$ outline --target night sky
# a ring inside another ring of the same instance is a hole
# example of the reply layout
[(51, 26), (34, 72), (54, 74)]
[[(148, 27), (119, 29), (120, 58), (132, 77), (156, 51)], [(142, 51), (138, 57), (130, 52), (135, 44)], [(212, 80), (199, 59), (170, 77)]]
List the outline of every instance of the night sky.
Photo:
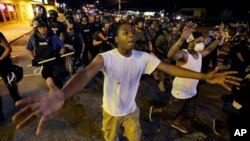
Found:
[[(224, 9), (232, 9), (234, 14), (234, 15), (238, 15), (247, 14), (247, 13), (250, 9), (246, 3), (248, 2), (245, 0), (230, 1), (228, 0), (121, 0), (122, 4), (122, 9), (126, 9), (146, 10), (148, 11), (165, 9), (165, 10), (170, 12), (175, 11), (181, 8), (196, 7), (206, 8), (208, 12), (212, 15), (218, 15), (218, 12)], [(56, 0), (59, 2), (64, 2), (72, 8), (78, 8), (81, 6), (85, 3), (92, 3), (96, 0)], [(106, 9), (117, 9), (118, 7), (118, 0), (99, 0), (99, 7), (102, 7)]]

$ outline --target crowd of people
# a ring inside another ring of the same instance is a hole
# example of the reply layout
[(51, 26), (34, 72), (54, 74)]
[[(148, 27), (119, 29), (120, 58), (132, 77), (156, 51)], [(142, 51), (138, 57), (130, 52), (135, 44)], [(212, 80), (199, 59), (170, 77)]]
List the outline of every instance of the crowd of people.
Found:
[[(119, 131), (123, 128), (123, 134), (128, 140), (135, 141), (141, 141), (141, 131), (139, 118), (140, 112), (135, 100), (140, 81), (145, 74), (153, 76), (157, 80), (159, 89), (162, 93), (166, 91), (165, 83), (167, 75), (172, 86), (171, 96), (167, 106), (159, 109), (152, 107), (150, 114), (160, 111), (164, 118), (168, 118), (173, 117), (172, 127), (183, 133), (188, 133), (188, 129), (181, 125), (184, 118), (188, 103), (195, 101), (197, 93), (197, 86), (200, 80), (213, 84), (217, 84), (222, 86), (229, 90), (231, 89), (227, 84), (234, 85), (232, 89), (232, 94), (221, 97), (232, 115), (244, 114), (249, 111), (249, 104), (246, 103), (247, 92), (245, 85), (249, 85), (249, 74), (246, 72), (250, 61), (249, 57), (250, 51), (250, 37), (249, 32), (243, 27), (237, 28), (237, 32), (230, 42), (231, 50), (224, 63), (230, 65), (229, 71), (223, 72), (219, 72), (217, 66), (217, 58), (218, 50), (223, 46), (225, 39), (225, 28), (223, 22), (218, 26), (214, 26), (209, 33), (205, 35), (197, 30), (197, 24), (191, 21), (185, 22), (178, 22), (169, 20), (168, 18), (160, 17), (156, 19), (148, 19), (142, 15), (127, 15), (126, 17), (96, 14), (94, 20), (90, 23), (88, 14), (80, 10), (75, 15), (70, 11), (66, 11), (64, 15), (64, 22), (57, 21), (58, 13), (54, 10), (47, 11), (42, 5), (35, 8), (35, 15), (31, 25), (35, 28), (28, 41), (26, 48), (29, 53), (29, 56), (33, 67), (42, 67), (42, 77), (46, 80), (49, 90), (45, 95), (37, 97), (21, 98), (18, 92), (17, 84), (9, 85), (6, 79), (8, 68), (6, 64), (12, 64), (9, 56), (11, 52), (11, 48), (3, 35), (0, 35), (0, 68), (1, 75), (13, 98), (17, 106), (26, 105), (22, 110), (13, 116), (14, 121), (19, 119), (25, 113), (32, 110), (29, 117), (18, 125), (16, 129), (20, 129), (35, 117), (41, 117), (37, 130), (37, 134), (40, 134), (43, 126), (50, 115), (57, 111), (63, 106), (64, 102), (85, 87), (92, 78), (101, 71), (104, 77), (103, 92), (103, 104), (102, 108), (103, 112), (102, 129), (105, 140), (110, 141), (117, 140)], [(0, 125), (5, 119), (2, 110), (0, 98)], [(71, 52), (75, 53), (63, 57), (61, 56)], [(214, 129), (215, 135), (221, 135), (218, 131)], [(240, 78), (246, 80), (240, 85)], [(52, 58), (56, 58), (51, 61), (45, 61)], [(212, 67), (209, 66), (211, 60), (212, 62)], [(188, 118), (194, 118), (193, 115)], [(235, 117), (230, 120), (236, 119)]]

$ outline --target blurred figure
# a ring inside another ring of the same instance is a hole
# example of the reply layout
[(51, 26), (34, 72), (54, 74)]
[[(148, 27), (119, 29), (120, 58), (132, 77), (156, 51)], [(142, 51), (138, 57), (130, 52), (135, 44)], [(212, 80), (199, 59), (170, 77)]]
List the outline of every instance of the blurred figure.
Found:
[(64, 42), (64, 46), (66, 47), (67, 52), (71, 52), (73, 51), (74, 53), (75, 54), (68, 58), (66, 58), (70, 60), (69, 61), (67, 65), (69, 65), (68, 71), (69, 71), (71, 75), (76, 74), (74, 73), (78, 72), (78, 68), (81, 69), (83, 68), (83, 62), (82, 57), (83, 59), (83, 53), (85, 48), (85, 44), (82, 36), (80, 32), (77, 31), (75, 25), (76, 25), (74, 21), (70, 18), (66, 18), (64, 22), (65, 22), (66, 28), (67, 28), (65, 32), (64, 32), (60, 35), (60, 39)]
[[(90, 53), (92, 48), (93, 48), (92, 42), (93, 38), (93, 31), (91, 29), (91, 24), (89, 23), (89, 19), (88, 15), (84, 14), (82, 14), (80, 18), (80, 22), (78, 24), (78, 26), (77, 24), (79, 30), (82, 35), (85, 45), (85, 47), (83, 55), (83, 61), (86, 67), (89, 64), (90, 60), (89, 56), (88, 58), (88, 53)], [(92, 57), (91, 55), (91, 59), (92, 61)]]
[[(235, 96), (233, 100), (225, 106), (226, 111), (227, 110), (229, 115), (228, 120), (229, 130), (230, 136), (230, 140), (232, 141), (236, 141), (240, 139), (235, 136), (235, 131), (238, 129), (246, 129), (248, 132), (250, 128), (247, 123), (249, 122), (250, 114), (250, 97), (249, 93), (250, 81), (250, 71), (249, 71), (245, 73), (244, 79), (241, 83), (241, 84), (237, 89), (235, 92)], [(243, 136), (247, 139), (248, 137), (249, 139), (249, 133), (248, 133)]]
[(147, 52), (152, 52), (153, 50), (153, 48), (150, 36), (149, 35), (146, 31), (144, 27), (144, 19), (141, 17), (137, 17), (134, 21), (135, 37), (136, 44), (135, 46), (135, 50), (137, 50)]
[[(19, 100), (21, 98), (18, 91), (18, 83), (14, 81), (10, 81), (8, 77), (9, 77), (9, 73), (11, 72), (12, 62), (10, 58), (10, 54), (12, 51), (10, 45), (3, 34), (0, 31), (0, 75), (2, 78), (9, 91), (11, 97), (13, 98), (14, 102), (14, 103)], [(5, 121), (5, 119), (2, 107), (2, 100), (0, 95), (0, 125), (1, 127), (1, 123)]]
[(95, 53), (93, 57), (94, 57), (99, 53), (105, 52), (112, 49), (113, 47), (114, 49), (114, 35), (112, 31), (110, 29), (110, 21), (108, 19), (104, 19), (102, 22), (102, 30), (100, 31), (95, 32), (95, 34), (93, 38), (93, 48), (95, 48)]
[[(213, 70), (217, 67), (218, 61), (217, 62), (218, 49), (221, 49), (224, 43), (224, 39), (225, 38), (223, 38), (216, 48), (207, 56), (203, 58), (202, 65), (202, 72), (206, 73), (207, 71), (208, 73), (209, 69), (210, 62), (212, 62), (212, 66), (211, 69)], [(219, 25), (221, 26), (215, 26), (213, 30), (209, 32), (208, 36), (204, 41), (204, 45), (206, 46), (210, 46), (208, 45), (212, 43), (212, 42), (218, 38), (219, 38), (220, 34), (222, 34), (224, 30), (224, 24)], [(222, 36), (224, 37), (224, 35)]]
[(47, 12), (44, 6), (40, 5), (41, 6), (37, 6), (34, 10), (34, 16), (35, 18), (40, 17), (44, 19), (45, 21), (47, 18)]
[[(172, 25), (169, 23), (164, 22), (161, 26), (162, 32), (157, 38), (155, 44), (155, 52), (156, 56), (164, 62), (169, 63), (171, 62), (171, 60), (167, 58), (167, 55), (169, 50), (174, 43), (172, 39), (172, 34), (171, 36), (172, 30)], [(164, 83), (165, 77), (166, 74), (162, 72), (153, 72), (154, 78), (159, 80), (158, 86), (161, 92), (165, 92), (166, 90)]]

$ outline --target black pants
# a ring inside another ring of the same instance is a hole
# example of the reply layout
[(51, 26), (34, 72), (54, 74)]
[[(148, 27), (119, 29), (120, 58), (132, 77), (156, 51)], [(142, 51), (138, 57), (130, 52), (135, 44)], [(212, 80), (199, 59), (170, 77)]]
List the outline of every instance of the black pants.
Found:
[[(7, 76), (9, 71), (10, 71), (9, 69), (11, 65), (10, 66), (9, 65), (5, 66), (2, 66), (0, 70), (0, 74), (2, 78), (10, 93), (10, 95), (13, 99), (15, 103), (16, 101), (20, 100), (20, 96), (19, 95), (17, 83), (14, 83), (8, 84)], [(3, 115), (2, 106), (2, 100), (0, 95), (0, 116)]]
[(53, 80), (55, 84), (58, 88), (62, 88), (63, 86), (63, 82), (68, 75), (69, 74), (66, 69), (65, 67), (65, 63), (64, 60), (62, 60), (58, 62), (49, 63), (44, 65), (44, 67), (42, 71), (42, 75), (45, 80), (49, 77), (51, 77)]

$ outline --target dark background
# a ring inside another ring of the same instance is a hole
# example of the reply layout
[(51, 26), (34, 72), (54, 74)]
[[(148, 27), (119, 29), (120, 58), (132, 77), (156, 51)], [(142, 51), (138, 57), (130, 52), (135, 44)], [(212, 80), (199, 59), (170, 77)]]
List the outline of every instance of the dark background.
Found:
[[(181, 8), (206, 8), (208, 16), (216, 16), (222, 11), (225, 9), (232, 10), (233, 16), (237, 17), (241, 16), (247, 17), (245, 16), (250, 17), (250, 8), (249, 8), (246, 0), (240, 0), (234, 1), (236, 0), (231, 1), (227, 0), (121, 0), (121, 6), (122, 10), (126, 10), (128, 9), (135, 10), (148, 11), (157, 10), (161, 10), (163, 9), (171, 13)], [(96, 0), (56, 0), (59, 2), (65, 2), (69, 7), (74, 8), (80, 8), (83, 4), (88, 3), (95, 3)], [(99, 0), (99, 2), (98, 7), (108, 9), (118, 9), (118, 0)]]

